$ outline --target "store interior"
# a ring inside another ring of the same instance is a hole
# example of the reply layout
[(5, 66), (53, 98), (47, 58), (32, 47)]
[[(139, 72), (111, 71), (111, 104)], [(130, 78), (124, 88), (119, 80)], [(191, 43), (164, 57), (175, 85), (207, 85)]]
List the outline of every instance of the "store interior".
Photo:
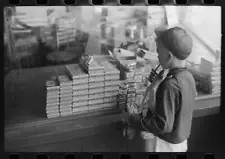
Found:
[[(193, 136), (190, 140), (190, 151), (205, 151), (221, 149), (223, 148), (215, 142), (221, 139), (217, 132), (205, 133), (206, 130), (214, 131), (215, 127), (220, 127), (220, 95), (221, 91), (219, 86), (214, 89), (209, 89), (204, 86), (213, 83), (212, 81), (204, 81), (213, 70), (217, 70), (215, 80), (220, 85), (221, 77), (221, 12), (221, 8), (217, 6), (130, 6), (123, 7), (117, 6), (72, 6), (68, 7), (60, 6), (36, 7), (30, 6), (5, 8), (4, 13), (4, 62), (4, 84), (5, 102), (4, 106), (5, 114), (5, 146), (7, 150), (26, 151), (133, 151), (137, 150), (136, 144), (141, 144), (140, 139), (135, 139), (135, 142), (127, 141), (122, 137), (123, 117), (124, 109), (116, 107), (105, 109), (100, 108), (90, 111), (52, 118), (46, 117), (46, 101), (45, 84), (47, 80), (53, 76), (61, 76), (67, 74), (65, 66), (70, 65), (80, 64), (83, 57), (88, 56), (96, 58), (100, 61), (107, 61), (120, 72), (120, 81), (124, 80), (121, 76), (118, 57), (112, 56), (117, 54), (115, 50), (119, 48), (134, 54), (136, 62), (140, 49), (145, 50), (149, 57), (141, 59), (154, 68), (158, 63), (154, 31), (157, 27), (162, 26), (170, 27), (177, 26), (184, 28), (191, 36), (194, 44), (191, 55), (187, 58), (187, 65), (196, 80), (197, 95), (196, 99), (198, 104), (196, 105), (195, 118), (193, 124)], [(114, 130), (115, 135), (106, 131), (107, 128)], [(85, 146), (89, 140), (93, 140), (93, 145)], [(200, 142), (205, 143), (206, 147), (196, 144)], [(211, 135), (215, 135), (215, 140), (209, 139)], [(112, 135), (111, 139), (106, 135)], [(44, 139), (38, 139), (41, 135)], [(212, 145), (218, 146), (212, 149)], [(200, 129), (199, 125), (205, 128)], [(80, 145), (73, 143), (78, 142)], [(207, 138), (206, 142), (203, 138)], [(152, 70), (150, 69), (147, 74)]]

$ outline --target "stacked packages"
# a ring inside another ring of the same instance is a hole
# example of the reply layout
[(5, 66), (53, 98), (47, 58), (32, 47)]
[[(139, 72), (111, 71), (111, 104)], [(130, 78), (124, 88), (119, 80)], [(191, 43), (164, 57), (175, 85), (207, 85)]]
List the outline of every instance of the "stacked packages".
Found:
[(201, 76), (199, 83), (200, 90), (201, 90), (206, 93), (212, 94), (219, 95), (221, 91), (221, 63), (219, 60), (217, 63), (213, 63), (203, 58), (201, 60), (201, 64), (200, 68)]
[(211, 72), (210, 73), (201, 75), (202, 79), (201, 77), (199, 84), (200, 90), (201, 90), (206, 93), (211, 94), (216, 94), (216, 95), (220, 94), (221, 90), (221, 67), (213, 67)]
[(61, 18), (56, 19), (56, 33), (57, 45), (59, 49), (60, 47), (61, 46), (67, 44), (71, 42), (74, 42), (76, 37), (76, 21), (74, 17), (72, 15), (71, 17)]
[(58, 80), (60, 87), (60, 112), (61, 116), (73, 115), (72, 114), (72, 110), (73, 94), (73, 90), (72, 81), (69, 76), (65, 75), (60, 75), (62, 76), (58, 76)]
[(127, 96), (127, 90), (126, 81), (121, 81), (119, 87), (119, 93), (117, 97), (118, 107), (124, 110), (126, 108)]
[(89, 109), (92, 110), (101, 109), (103, 107), (104, 99), (103, 101), (104, 95), (104, 68), (98, 64), (95, 60), (92, 60), (90, 64), (87, 66), (85, 67), (87, 68), (86, 71), (88, 71), (89, 75), (89, 85), (88, 83), (89, 89), (89, 93), (88, 91), (89, 97), (89, 102), (88, 100), (89, 105)]
[[(65, 116), (75, 114), (79, 114), (84, 113), (90, 111), (99, 110), (116, 107), (117, 103), (117, 97), (119, 92), (120, 76), (120, 72), (110, 62), (102, 60), (98, 60), (87, 58), (86, 60), (82, 61), (80, 65), (76, 64), (71, 64), (65, 66), (68, 75), (64, 75), (58, 76), (57, 80), (53, 81), (53, 80), (46, 82), (47, 90), (47, 105), (46, 109), (48, 117), (52, 117)], [(122, 102), (124, 105), (125, 101)]]
[[(131, 71), (126, 71), (128, 70), (123, 68), (125, 67), (120, 67), (121, 77), (121, 78), (124, 82), (123, 81), (123, 85), (126, 85), (127, 89), (127, 93), (126, 104), (130, 106), (133, 105), (140, 106), (141, 103), (144, 95), (144, 93), (147, 87), (146, 86), (146, 81), (149, 74), (149, 70), (151, 70), (150, 65), (149, 67), (145, 66), (146, 67), (140, 67), (136, 68)], [(123, 89), (122, 86), (121, 89)]]
[(102, 66), (104, 67), (104, 100), (103, 98), (104, 106), (107, 107), (113, 107), (117, 105), (117, 98), (119, 90), (119, 80), (120, 74), (119, 70), (114, 67), (110, 62), (102, 60), (98, 60), (98, 63)]
[(77, 64), (72, 64), (70, 65), (66, 65), (66, 68), (69, 75), (72, 79), (73, 89), (73, 104), (72, 106), (73, 110), (73, 114), (79, 114), (77, 113), (87, 112), (88, 110), (88, 86), (89, 78), (88, 80), (89, 75), (83, 71), (79, 65)]
[(47, 80), (46, 83), (46, 114), (48, 118), (49, 118), (59, 117), (60, 116), (59, 111), (59, 94), (60, 94), (59, 90), (59, 86), (56, 79), (54, 77), (53, 79)]
[(211, 93), (214, 94), (220, 94), (221, 90), (221, 67), (215, 66), (210, 74), (211, 83), (210, 87), (211, 86), (210, 90), (212, 90)]

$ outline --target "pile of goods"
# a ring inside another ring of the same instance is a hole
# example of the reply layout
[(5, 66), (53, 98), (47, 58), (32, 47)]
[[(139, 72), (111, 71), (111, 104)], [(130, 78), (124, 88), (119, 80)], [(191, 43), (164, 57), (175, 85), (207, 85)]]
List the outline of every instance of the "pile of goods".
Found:
[(61, 116), (73, 115), (72, 114), (72, 110), (73, 94), (73, 88), (72, 81), (68, 75), (60, 75), (62, 76), (58, 76), (58, 81), (60, 88), (60, 105), (59, 109)]
[(127, 97), (127, 87), (125, 83), (125, 81), (121, 81), (119, 87), (119, 93), (117, 97), (118, 107), (124, 110), (126, 109)]
[(208, 94), (220, 95), (221, 89), (221, 67), (220, 62), (214, 63), (212, 63), (202, 58), (200, 67), (197, 67), (189, 66), (188, 70), (191, 72), (194, 78), (196, 83), (196, 87), (198, 91)]
[(104, 68), (98, 63), (94, 60), (92, 56), (86, 56), (81, 59), (81, 66), (85, 72), (87, 72), (89, 76), (88, 89), (88, 100), (89, 110), (94, 110), (99, 109), (104, 107), (104, 86)]
[[(221, 66), (219, 61), (218, 63), (212, 64), (209, 72), (203, 74), (201, 80), (200, 78), (199, 85), (200, 89), (206, 93), (211, 94), (219, 95), (221, 91)], [(203, 59), (202, 62), (203, 64)]]
[(74, 114), (79, 114), (98, 110), (116, 108), (117, 104), (117, 98), (119, 91), (119, 82), (120, 72), (110, 62), (102, 60), (93, 59), (93, 57), (85, 57), (81, 59), (80, 64), (75, 64), (65, 65), (66, 71), (67, 69), (67, 74), (59, 76), (55, 79), (54, 83), (48, 83), (47, 91), (47, 101), (46, 110), (48, 118), (53, 117), (66, 116)]
[(84, 72), (78, 64), (73, 64), (69, 65), (66, 65), (66, 68), (69, 76), (70, 76), (72, 80), (73, 90), (73, 105), (72, 103), (73, 112), (74, 114), (84, 112), (88, 110), (88, 86), (89, 78), (88, 74)]
[(46, 95), (46, 114), (48, 118), (52, 118), (61, 116), (60, 115), (59, 110), (59, 101), (60, 91), (59, 87), (60, 88), (57, 82), (56, 78), (52, 78), (48, 80), (47, 80), (45, 85)]
[(81, 66), (89, 75), (89, 109), (110, 108), (114, 107), (117, 103), (116, 98), (118, 94), (119, 86), (119, 72), (111, 63), (106, 60), (99, 58), (95, 58), (91, 56), (87, 56), (82, 58), (81, 62)]
[(120, 74), (119, 70), (114, 67), (110, 62), (102, 60), (97, 60), (99, 64), (103, 67), (104, 67), (104, 100), (103, 98), (104, 103), (108, 105), (110, 107), (116, 106), (117, 104), (117, 98), (119, 91), (119, 82)]
[(120, 88), (120, 92), (121, 92), (119, 96), (120, 99), (125, 99), (126, 101), (126, 105), (129, 106), (136, 106), (136, 107), (140, 106), (141, 103), (146, 89), (148, 85), (148, 79), (149, 73), (152, 67), (151, 66), (151, 65), (146, 64), (145, 66), (131, 65), (133, 66), (128, 68), (128, 66), (132, 66), (130, 65), (126, 65), (126, 66), (121, 64), (120, 67), (120, 78), (122, 81)]
[(76, 21), (74, 17), (72, 16), (66, 16), (68, 17), (58, 18), (56, 21), (56, 35), (57, 43), (57, 47), (60, 48), (60, 46), (66, 45), (70, 43), (70, 42), (74, 42), (76, 37)]

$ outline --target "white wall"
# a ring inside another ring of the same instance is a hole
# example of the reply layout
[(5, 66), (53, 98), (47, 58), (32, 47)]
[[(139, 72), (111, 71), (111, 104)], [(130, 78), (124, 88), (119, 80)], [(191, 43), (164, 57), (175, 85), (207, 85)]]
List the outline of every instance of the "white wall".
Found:
[(221, 7), (219, 6), (191, 6), (193, 7), (188, 7), (187, 14), (186, 12), (186, 16), (183, 20), (183, 23), (190, 27), (190, 28), (194, 30), (194, 32), (200, 36), (204, 37), (207, 42), (214, 47), (220, 49), (221, 47)]
[[(177, 11), (180, 22), (198, 37), (203, 41), (200, 41), (193, 36), (194, 46), (192, 54), (188, 59), (197, 63), (200, 63), (200, 59), (203, 57), (210, 61), (214, 62), (216, 59), (214, 54), (212, 50), (219, 50), (220, 52), (221, 44), (221, 11), (220, 7), (198, 6), (179, 6), (178, 8), (177, 6)], [(202, 44), (203, 43), (213, 49), (211, 50)]]

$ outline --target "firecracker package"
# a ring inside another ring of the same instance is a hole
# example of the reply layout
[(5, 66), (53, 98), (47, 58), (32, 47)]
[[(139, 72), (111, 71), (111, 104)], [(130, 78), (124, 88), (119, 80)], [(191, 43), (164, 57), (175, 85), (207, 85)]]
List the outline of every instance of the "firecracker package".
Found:
[[(79, 107), (87, 107), (88, 105), (88, 101), (89, 83), (89, 74), (83, 70), (83, 68), (78, 64), (72, 64), (70, 65), (66, 65), (66, 68), (68, 73), (72, 79), (73, 88), (72, 97), (72, 113), (79, 113), (87, 111), (88, 110), (84, 109), (81, 111), (77, 108)], [(83, 108), (79, 108), (81, 109)]]
[(205, 93), (217, 95), (219, 95), (221, 91), (221, 61), (220, 57), (216, 62), (212, 62), (207, 60), (203, 58), (201, 58), (201, 63), (198, 71), (195, 70), (195, 69), (191, 72), (195, 74), (193, 75), (196, 80), (197, 77), (199, 84), (199, 89)]
[(88, 100), (81, 100), (83, 101), (73, 102), (72, 107), (74, 109), (76, 109), (78, 107), (88, 106), (88, 102), (89, 104)]
[(114, 101), (111, 99), (118, 99), (115, 97), (117, 97), (119, 89), (119, 85), (120, 71), (108, 61), (107, 60), (97, 59), (96, 61), (103, 67), (104, 67), (104, 98), (103, 102), (106, 103), (110, 101)]
[[(120, 92), (121, 92), (117, 99), (119, 100), (118, 103), (118, 105), (123, 108), (125, 103), (126, 105), (125, 107), (129, 106), (133, 106), (135, 105), (140, 106), (143, 99), (144, 95), (146, 89), (149, 84), (148, 79), (149, 73), (152, 67), (151, 67), (147, 65), (146, 67), (137, 67), (129, 71), (128, 71), (122, 67), (121, 68), (121, 74), (120, 74), (122, 81), (120, 89), (119, 93)], [(125, 101), (122, 101), (120, 100), (123, 99), (125, 99)], [(124, 95), (125, 91), (127, 93)], [(125, 96), (127, 97), (124, 97)]]
[[(75, 64), (70, 64), (72, 65), (67, 65), (65, 66), (67, 71), (69, 75), (73, 80), (78, 79), (76, 80), (81, 79), (85, 80), (83, 79), (88, 79), (89, 75), (83, 71), (83, 69), (79, 66), (81, 65)], [(82, 84), (82, 81), (81, 82)]]
[(52, 78), (54, 79), (47, 80), (45, 84), (46, 96), (46, 114), (48, 118), (52, 118), (60, 116), (59, 111), (59, 99), (60, 93), (59, 88), (60, 88), (56, 79)]
[(73, 109), (73, 114), (78, 114), (87, 113), (89, 110), (89, 106), (85, 105), (84, 106), (76, 107)]
[(67, 114), (69, 110), (70, 111), (72, 112), (73, 93), (73, 87), (72, 80), (69, 75), (60, 75), (59, 77), (58, 75), (58, 80), (60, 87), (60, 103), (59, 110), (61, 115), (64, 114), (65, 108), (66, 110), (65, 114), (66, 112)]

